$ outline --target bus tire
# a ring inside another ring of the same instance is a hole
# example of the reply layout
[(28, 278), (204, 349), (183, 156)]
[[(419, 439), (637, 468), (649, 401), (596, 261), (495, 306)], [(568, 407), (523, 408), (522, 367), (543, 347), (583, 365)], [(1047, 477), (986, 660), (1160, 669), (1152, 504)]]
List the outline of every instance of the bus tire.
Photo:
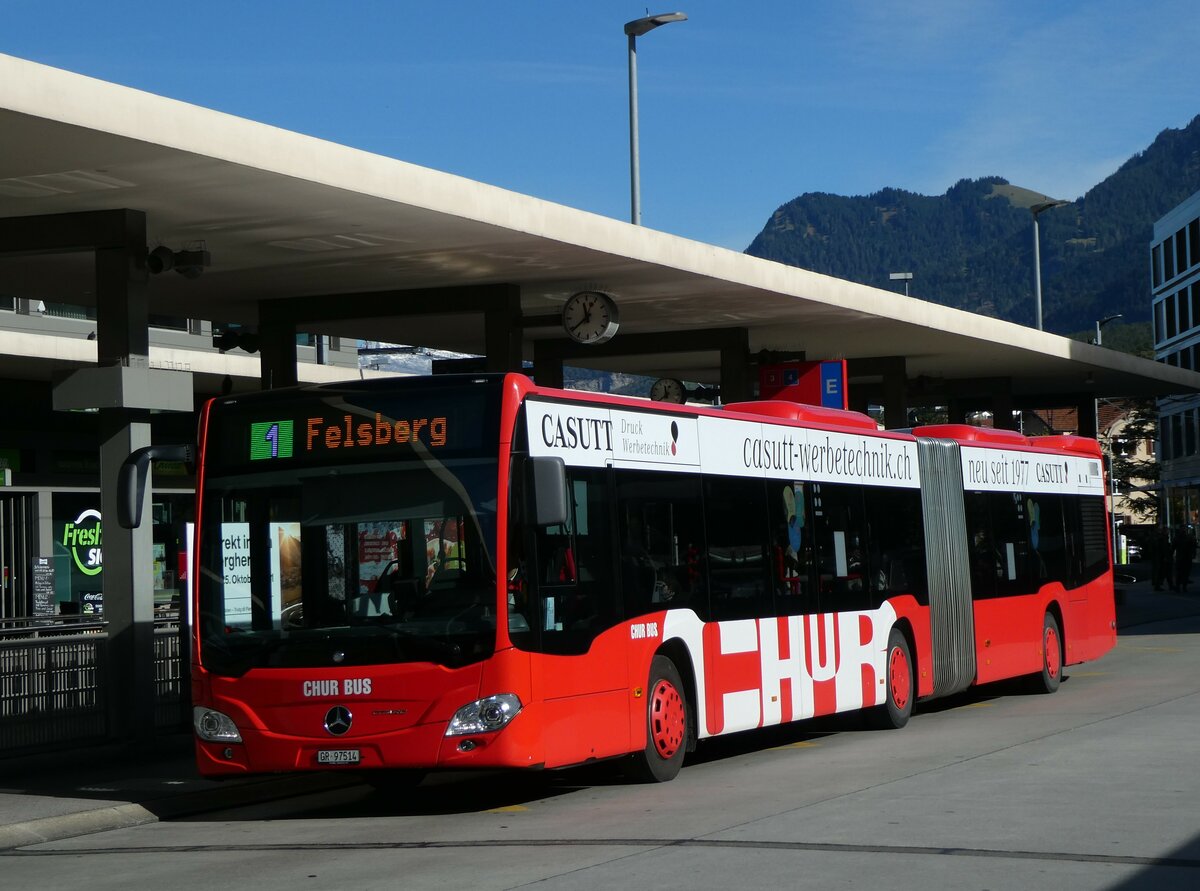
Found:
[(645, 748), (631, 757), (629, 774), (640, 782), (665, 782), (674, 779), (680, 771), (687, 748), (690, 720), (687, 697), (678, 669), (669, 658), (659, 655), (652, 660), (646, 692), (646, 709), (647, 737)]
[(885, 703), (868, 711), (868, 725), (875, 729), (900, 729), (906, 725), (911, 715), (916, 692), (912, 659), (907, 637), (897, 628), (893, 627), (889, 634), (884, 670)]
[(1031, 677), (1036, 692), (1049, 694), (1057, 691), (1061, 683), (1063, 662), (1061, 633), (1057, 619), (1051, 612), (1046, 612), (1044, 619), (1041, 639), (1042, 667), (1041, 672)]

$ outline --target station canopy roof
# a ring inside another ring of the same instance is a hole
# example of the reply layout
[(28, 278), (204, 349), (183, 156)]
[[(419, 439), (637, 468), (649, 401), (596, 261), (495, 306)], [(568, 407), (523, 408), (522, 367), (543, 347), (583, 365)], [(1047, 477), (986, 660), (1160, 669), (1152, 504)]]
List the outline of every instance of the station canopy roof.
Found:
[[(810, 359), (905, 356), (909, 379), (1009, 378), (1017, 398), (1072, 391), (1114, 396), (1184, 393), (1200, 389), (1200, 375), (1036, 330), (719, 248), (199, 107), (0, 54), (0, 218), (132, 207), (147, 214), (149, 243), (178, 249), (203, 241), (213, 264), (196, 280), (165, 273), (150, 280), (151, 313), (255, 324), (260, 300), (503, 283), (519, 285), (523, 315), (546, 317), (577, 290), (601, 288), (614, 294), (621, 308), (621, 334), (745, 327), (752, 350), (804, 351)], [(318, 332), (481, 354), (484, 350), (483, 317), (458, 315), (387, 316), (322, 325)], [(88, 305), (94, 280), (89, 254), (0, 256), (0, 293)], [(715, 351), (684, 351), (576, 364), (700, 382), (716, 382), (720, 363)], [(564, 337), (560, 328), (544, 326), (525, 329), (527, 359), (534, 339)]]

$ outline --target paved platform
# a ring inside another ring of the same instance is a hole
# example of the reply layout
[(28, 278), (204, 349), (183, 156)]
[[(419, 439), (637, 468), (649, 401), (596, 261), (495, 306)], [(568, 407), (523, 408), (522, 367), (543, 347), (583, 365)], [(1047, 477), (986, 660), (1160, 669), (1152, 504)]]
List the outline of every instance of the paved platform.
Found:
[[(270, 801), (353, 784), (350, 774), (308, 774), (221, 781), (200, 779), (193, 766), (191, 738), (180, 735), (157, 740), (147, 751), (134, 751), (113, 747), (69, 751), (16, 759), (0, 760), (0, 850), (189, 816), (259, 802)], [(1194, 625), (1200, 614), (1200, 580), (1189, 593), (1156, 592), (1145, 578), (1147, 574), (1137, 566), (1129, 568), (1133, 580), (1118, 586), (1118, 624), (1123, 636), (1169, 632), (1175, 623)]]
[(221, 781), (202, 779), (195, 770), (191, 737), (183, 734), (156, 740), (150, 749), (138, 751), (115, 747), (68, 751), (23, 758), (0, 760), (0, 850), (192, 815), (254, 802), (274, 800), (348, 784), (348, 776), (325, 774), (273, 776)]

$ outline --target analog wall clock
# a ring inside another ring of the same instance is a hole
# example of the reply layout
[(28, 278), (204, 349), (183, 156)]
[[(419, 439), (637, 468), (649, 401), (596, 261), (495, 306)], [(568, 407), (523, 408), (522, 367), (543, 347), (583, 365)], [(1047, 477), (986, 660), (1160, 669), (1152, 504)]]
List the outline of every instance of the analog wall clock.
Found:
[(619, 314), (617, 305), (609, 294), (599, 291), (582, 291), (572, 295), (564, 305), (562, 313), (562, 324), (567, 335), (577, 342), (591, 345), (603, 343), (611, 339), (617, 332), (619, 325)]
[(655, 381), (650, 390), (650, 399), (654, 401), (678, 404), (683, 404), (687, 398), (687, 392), (683, 383), (676, 379), (665, 378)]

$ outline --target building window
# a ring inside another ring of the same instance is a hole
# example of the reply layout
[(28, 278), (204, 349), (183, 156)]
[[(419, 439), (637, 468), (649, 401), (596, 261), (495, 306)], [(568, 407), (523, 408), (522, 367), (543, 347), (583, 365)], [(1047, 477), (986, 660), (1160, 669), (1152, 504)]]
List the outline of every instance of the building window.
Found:
[(1161, 244), (1152, 246), (1151, 260), (1152, 287), (1156, 290), (1162, 283), (1162, 275), (1161, 271), (1162, 265), (1162, 249)]
[(1175, 337), (1178, 332), (1177, 325), (1176, 302), (1176, 294), (1171, 294), (1166, 298), (1164, 307), (1166, 326), (1166, 339), (1169, 340)]
[(1190, 309), (1189, 290), (1185, 288), (1176, 294), (1179, 319), (1179, 332), (1182, 333), (1191, 328), (1194, 323), (1194, 319), (1190, 315)]
[(1190, 222), (1188, 226), (1188, 235), (1191, 263), (1193, 265), (1200, 261), (1200, 219), (1195, 219)]
[(1163, 282), (1171, 280), (1175, 275), (1174, 243), (1172, 238), (1168, 237), (1162, 244), (1163, 256)]
[(1175, 244), (1176, 264), (1179, 272), (1182, 273), (1189, 266), (1187, 250), (1186, 229), (1180, 229), (1175, 236)]

